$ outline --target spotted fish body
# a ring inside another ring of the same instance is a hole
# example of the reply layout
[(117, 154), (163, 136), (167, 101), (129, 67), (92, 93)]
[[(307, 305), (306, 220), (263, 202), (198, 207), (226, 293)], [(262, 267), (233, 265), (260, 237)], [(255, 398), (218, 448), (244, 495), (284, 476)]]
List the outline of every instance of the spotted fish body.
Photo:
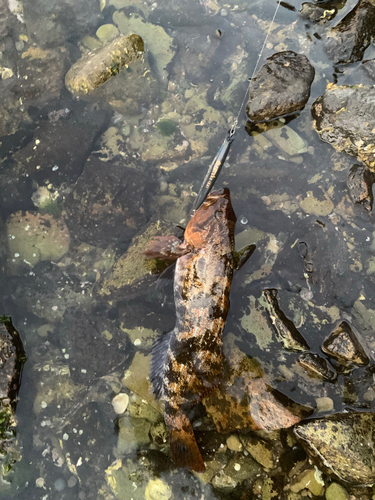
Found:
[(165, 422), (170, 433), (171, 453), (177, 466), (190, 468), (199, 472), (205, 471), (205, 467), (188, 415), (193, 405), (218, 385), (221, 377), (223, 364), (222, 343), (222, 335), (229, 308), (229, 295), (233, 273), (234, 232), (236, 219), (231, 203), (228, 189), (224, 188), (211, 193), (203, 204), (196, 212), (185, 230), (185, 239), (183, 243), (177, 243), (177, 237), (164, 237), (152, 242), (147, 248), (145, 254), (149, 257), (157, 256), (171, 259), (172, 252), (178, 257), (176, 265), (174, 284), (174, 295), (176, 310), (176, 324), (172, 332), (159, 338), (153, 349), (150, 377), (156, 397), (165, 399)]

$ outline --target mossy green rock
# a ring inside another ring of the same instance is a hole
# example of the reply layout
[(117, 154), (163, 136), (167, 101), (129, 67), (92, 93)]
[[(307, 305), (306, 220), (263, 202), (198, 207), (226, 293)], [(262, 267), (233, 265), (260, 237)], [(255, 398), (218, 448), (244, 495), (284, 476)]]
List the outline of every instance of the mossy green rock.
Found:
[(146, 230), (134, 237), (126, 253), (121, 256), (115, 264), (109, 274), (99, 281), (95, 294), (108, 300), (126, 297), (134, 297), (146, 291), (156, 278), (152, 273), (162, 272), (166, 267), (164, 263), (153, 259), (146, 261), (145, 257), (142, 253), (145, 249), (148, 242), (156, 236), (169, 233), (173, 226), (158, 220), (150, 223)]
[(375, 413), (351, 411), (346, 413), (340, 413), (321, 418), (314, 419), (297, 424), (294, 430), (295, 435), (299, 438), (311, 457), (317, 461), (318, 465), (329, 473), (333, 473), (341, 480), (354, 485), (371, 485), (375, 483)]
[(175, 49), (173, 47), (173, 40), (165, 31), (162, 27), (146, 22), (140, 15), (133, 13), (131, 16), (127, 17), (124, 12), (116, 11), (113, 16), (113, 21), (118, 27), (121, 33), (127, 34), (132, 32), (137, 33), (142, 37), (146, 45), (146, 49), (150, 52), (155, 60), (157, 70), (162, 81), (166, 83), (168, 74), (165, 67), (170, 63), (175, 53)]
[(107, 45), (83, 56), (70, 68), (65, 78), (65, 83), (68, 90), (74, 94), (87, 94), (94, 90), (113, 76), (119, 73), (121, 68), (130, 64), (139, 58), (144, 50), (144, 46), (142, 38), (134, 33), (127, 36), (120, 36)]
[(119, 32), (117, 28), (112, 24), (107, 24), (100, 26), (96, 32), (97, 37), (102, 43), (106, 43), (111, 41), (116, 38), (119, 34)]

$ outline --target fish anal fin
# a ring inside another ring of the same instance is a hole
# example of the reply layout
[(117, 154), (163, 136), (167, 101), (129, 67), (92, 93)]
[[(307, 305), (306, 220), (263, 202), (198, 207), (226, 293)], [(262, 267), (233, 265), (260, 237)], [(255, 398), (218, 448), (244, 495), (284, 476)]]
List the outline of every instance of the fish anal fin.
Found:
[(176, 260), (180, 257), (190, 252), (190, 248), (187, 243), (182, 242), (180, 239), (172, 235), (166, 236), (160, 236), (156, 237), (148, 243), (143, 254), (148, 258), (156, 258), (161, 260), (165, 260), (172, 261)]
[(152, 385), (153, 391), (157, 399), (163, 398), (164, 374), (171, 337), (173, 333), (173, 329), (172, 331), (166, 334), (159, 335), (155, 341), (152, 348), (152, 352), (150, 374), (150, 381)]
[(170, 430), (170, 446), (172, 457), (177, 467), (187, 467), (196, 472), (205, 472), (206, 468), (201, 454), (192, 428), (190, 423), (188, 428)]
[(241, 250), (234, 252), (234, 269), (236, 270), (240, 270), (254, 252), (256, 248), (256, 245), (252, 244), (250, 244), (241, 249)]

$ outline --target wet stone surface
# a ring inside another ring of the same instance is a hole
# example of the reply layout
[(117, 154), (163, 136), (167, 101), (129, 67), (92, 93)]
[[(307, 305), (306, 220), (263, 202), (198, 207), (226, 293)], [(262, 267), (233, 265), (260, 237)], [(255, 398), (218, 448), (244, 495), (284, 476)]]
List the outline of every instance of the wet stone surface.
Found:
[(372, 1), (360, 0), (352, 11), (347, 14), (337, 25), (328, 32), (325, 45), (325, 49), (329, 57), (333, 60), (335, 64), (344, 63), (351, 63), (362, 60), (365, 51), (375, 33), (375, 6)]
[(373, 200), (372, 185), (373, 185), (375, 178), (374, 172), (372, 172), (363, 165), (357, 165), (359, 164), (353, 166), (350, 170), (348, 177), (347, 184), (350, 196), (354, 203), (360, 203), (368, 210), (372, 210)]
[[(313, 105), (313, 114), (315, 121), (314, 125), (322, 140), (329, 143), (339, 151), (344, 151), (366, 164), (368, 168), (375, 170), (375, 138), (374, 134), (375, 124), (373, 110), (375, 92), (374, 88), (361, 85), (355, 86), (342, 86), (330, 85), (323, 96), (318, 98)], [(351, 116), (356, 116), (357, 120), (351, 120)]]
[(344, 321), (340, 323), (336, 329), (332, 333), (329, 338), (327, 338), (323, 344), (322, 348), (325, 353), (336, 358), (343, 363), (353, 363), (359, 365), (366, 365), (369, 363), (369, 359), (357, 337), (348, 323)]
[(271, 119), (303, 109), (310, 95), (310, 87), (314, 78), (315, 72), (309, 61), (305, 56), (297, 54), (291, 51), (285, 51), (273, 55), (261, 69), (252, 81), (250, 85), (250, 96), (246, 111), (248, 117), (255, 122), (267, 121)]

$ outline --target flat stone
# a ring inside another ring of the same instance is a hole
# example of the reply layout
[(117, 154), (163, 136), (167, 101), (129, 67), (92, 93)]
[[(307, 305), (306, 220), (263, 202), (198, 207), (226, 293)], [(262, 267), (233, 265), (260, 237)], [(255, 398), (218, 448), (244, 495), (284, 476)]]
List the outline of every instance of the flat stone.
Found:
[(69, 230), (63, 220), (54, 217), (48, 214), (42, 215), (38, 213), (24, 212), (17, 212), (9, 217), (7, 221), (7, 226), (9, 253), (7, 265), (9, 274), (18, 274), (19, 271), (32, 268), (41, 260), (59, 261), (64, 254), (69, 250), (70, 238)]
[(310, 95), (310, 88), (315, 75), (315, 71), (306, 57), (291, 51), (286, 51), (277, 53), (267, 59), (266, 63), (260, 70), (250, 84), (250, 97), (246, 109), (247, 115), (252, 121), (257, 122), (268, 121), (274, 118), (303, 109)]
[(243, 436), (242, 440), (244, 447), (257, 462), (267, 469), (272, 469), (274, 466), (274, 460), (273, 456), (272, 445), (261, 439), (257, 437), (253, 436)]
[(272, 128), (263, 134), (270, 139), (280, 150), (286, 154), (291, 157), (299, 155), (308, 152), (308, 147), (307, 142), (303, 139), (292, 129), (285, 125), (281, 127)]

